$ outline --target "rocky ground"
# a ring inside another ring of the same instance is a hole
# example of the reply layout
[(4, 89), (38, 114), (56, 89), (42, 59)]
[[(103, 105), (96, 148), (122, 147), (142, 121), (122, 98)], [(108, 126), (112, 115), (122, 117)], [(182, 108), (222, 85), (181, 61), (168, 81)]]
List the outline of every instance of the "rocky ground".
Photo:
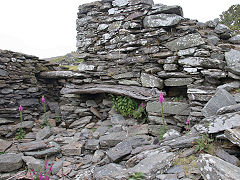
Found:
[[(18, 140), (14, 138), (5, 139), (1, 139), (0, 145), (0, 179), (29, 179), (29, 168), (39, 169), (44, 167), (44, 160), (48, 160), (48, 168), (53, 164), (52, 174), (51, 179), (75, 179), (79, 180), (86, 179), (131, 179), (188, 180), (209, 179), (213, 180), (220, 179), (240, 179), (239, 156), (240, 158), (240, 128), (240, 106), (238, 96), (234, 96), (228, 92), (229, 86), (226, 85), (221, 87), (209, 102), (208, 102), (202, 111), (207, 115), (217, 111), (218, 112), (202, 120), (200, 124), (195, 125), (188, 131), (175, 130), (168, 126), (168, 131), (164, 135), (162, 140), (159, 143), (157, 135), (160, 127), (156, 125), (144, 124), (133, 118), (125, 118), (120, 114), (114, 111), (111, 100), (107, 99), (100, 100), (87, 100), (84, 106), (87, 106), (89, 111), (85, 116), (70, 124), (54, 119), (48, 118), (51, 124), (51, 128), (47, 126), (41, 129), (39, 124), (43, 119), (43, 117), (34, 122), (30, 121), (24, 121), (22, 125), (18, 124), (11, 127), (13, 134), (20, 125), (28, 132), (24, 139)], [(232, 98), (238, 102), (233, 105), (226, 100)], [(227, 103), (222, 107), (221, 103)], [(107, 115), (104, 119), (103, 114)]]

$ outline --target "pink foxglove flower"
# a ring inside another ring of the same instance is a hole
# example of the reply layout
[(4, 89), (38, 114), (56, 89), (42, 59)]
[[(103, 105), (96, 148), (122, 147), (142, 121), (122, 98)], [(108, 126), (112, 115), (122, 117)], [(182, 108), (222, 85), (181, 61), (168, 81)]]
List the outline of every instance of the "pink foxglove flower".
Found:
[(43, 95), (41, 99), (42, 103), (45, 103), (45, 99)]
[(33, 168), (31, 168), (32, 173), (36, 176), (37, 174), (35, 172)]
[(159, 98), (159, 103), (162, 104), (164, 100), (163, 94), (161, 92)]
[(22, 112), (23, 110), (23, 108), (20, 104), (19, 109), (19, 111)]
[(39, 176), (39, 179), (42, 180), (43, 180), (43, 178), (42, 171)]

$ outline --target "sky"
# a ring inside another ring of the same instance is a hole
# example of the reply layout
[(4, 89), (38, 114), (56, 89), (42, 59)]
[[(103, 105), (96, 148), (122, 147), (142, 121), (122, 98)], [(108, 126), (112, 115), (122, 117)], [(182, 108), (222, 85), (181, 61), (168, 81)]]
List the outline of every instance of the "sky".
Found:
[[(96, 0), (0, 0), (0, 49), (14, 51), (37, 56), (43, 58), (53, 57), (63, 55), (76, 50), (76, 23), (78, 7), (79, 5), (95, 1)], [(184, 16), (185, 18), (196, 19), (199, 21), (204, 22), (218, 18), (220, 14), (228, 9), (231, 5), (240, 3), (240, 0), (154, 0), (155, 5), (156, 4), (160, 3), (168, 5), (179, 5), (183, 8)]]

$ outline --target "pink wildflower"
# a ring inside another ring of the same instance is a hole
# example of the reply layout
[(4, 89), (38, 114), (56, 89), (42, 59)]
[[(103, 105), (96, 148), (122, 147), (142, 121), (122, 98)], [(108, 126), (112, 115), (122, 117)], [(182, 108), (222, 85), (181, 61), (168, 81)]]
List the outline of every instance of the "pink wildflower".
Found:
[(49, 174), (52, 170), (53, 166), (53, 164), (52, 164), (49, 170), (45, 179), (46, 179)]
[(39, 176), (39, 179), (42, 180), (43, 180), (42, 171)]
[(161, 92), (159, 98), (159, 103), (162, 104), (164, 100), (163, 94)]
[(190, 122), (190, 120), (188, 118), (186, 121), (186, 124), (189, 124)]
[(19, 109), (19, 111), (22, 112), (23, 110), (23, 108), (20, 104)]
[(143, 107), (143, 103), (141, 103), (140, 106)]
[(32, 173), (36, 176), (37, 174), (35, 172), (33, 168), (31, 168)]
[(41, 99), (42, 103), (45, 103), (45, 99), (43, 95)]

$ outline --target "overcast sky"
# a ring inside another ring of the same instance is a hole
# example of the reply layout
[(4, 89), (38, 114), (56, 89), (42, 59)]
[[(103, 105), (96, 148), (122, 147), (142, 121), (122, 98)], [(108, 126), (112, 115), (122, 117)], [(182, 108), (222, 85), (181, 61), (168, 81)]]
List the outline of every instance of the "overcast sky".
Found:
[[(95, 0), (0, 0), (0, 49), (6, 49), (10, 50), (38, 56), (38, 57), (43, 58), (63, 55), (69, 52), (76, 50), (76, 23), (78, 5), (91, 2)], [(160, 3), (168, 5), (180, 5), (183, 9), (184, 17), (198, 20), (202, 22), (218, 18), (220, 14), (234, 4), (239, 4), (240, 0), (154, 0), (155, 4)]]

